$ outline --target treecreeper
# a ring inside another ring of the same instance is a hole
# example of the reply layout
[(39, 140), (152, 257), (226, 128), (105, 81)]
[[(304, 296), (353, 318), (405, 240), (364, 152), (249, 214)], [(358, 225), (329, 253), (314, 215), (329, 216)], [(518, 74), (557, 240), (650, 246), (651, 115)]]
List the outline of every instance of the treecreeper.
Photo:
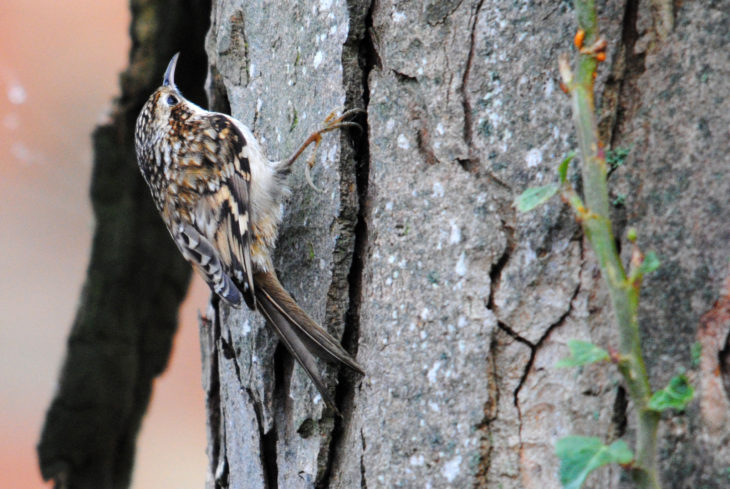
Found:
[[(324, 132), (358, 125), (347, 120), (359, 111), (354, 110), (326, 119), (324, 127), (310, 135), (291, 157), (280, 161), (269, 161), (249, 128), (233, 117), (220, 113), (207, 111), (185, 99), (173, 81), (178, 53), (169, 62), (162, 84), (148, 99), (136, 120), (135, 139), (136, 153), (141, 172), (150, 189), (155, 205), (180, 252), (223, 302), (240, 309), (244, 302), (252, 309), (259, 311), (307, 373), (330, 408), (337, 410), (317, 367), (316, 358), (340, 363), (361, 374), (363, 370), (347, 351), (303, 310), (280, 284), (273, 266), (272, 255), (282, 217), (282, 201), (291, 193), (286, 181), (292, 165), (310, 144), (318, 145)], [(306, 169), (307, 181), (311, 183), (308, 171), (314, 161), (314, 153)]]

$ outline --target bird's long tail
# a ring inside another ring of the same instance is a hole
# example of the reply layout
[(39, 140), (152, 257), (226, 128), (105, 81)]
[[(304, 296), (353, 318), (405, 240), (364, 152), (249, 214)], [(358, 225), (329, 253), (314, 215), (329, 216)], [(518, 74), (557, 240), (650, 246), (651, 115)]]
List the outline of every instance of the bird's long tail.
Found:
[(280, 283), (274, 272), (259, 272), (254, 275), (254, 285), (258, 308), (277, 333), (289, 350), (305, 370), (314, 383), (327, 405), (337, 410), (317, 367), (316, 357), (332, 363), (338, 362), (359, 373), (364, 375), (364, 371), (344, 348), (326, 331), (313, 320), (306, 313), (293, 299)]

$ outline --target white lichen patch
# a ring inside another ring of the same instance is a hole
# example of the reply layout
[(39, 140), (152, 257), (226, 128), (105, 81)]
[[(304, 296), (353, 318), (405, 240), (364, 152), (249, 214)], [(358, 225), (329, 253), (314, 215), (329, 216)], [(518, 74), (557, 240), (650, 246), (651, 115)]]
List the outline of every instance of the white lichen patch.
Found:
[(425, 462), (424, 456), (420, 454), (418, 455), (412, 455), (409, 460), (410, 465), (413, 466), (423, 466)]
[(463, 458), (459, 455), (444, 464), (442, 468), (441, 473), (448, 482), (452, 482), (458, 475), (460, 471), (460, 467), (462, 459)]
[(320, 66), (323, 60), (323, 55), (322, 51), (317, 51), (317, 52), (314, 57), (313, 62), (313, 67), (316, 69)]
[(430, 384), (435, 384), (437, 380), (437, 373), (441, 366), (441, 362), (440, 361), (436, 361), (433, 365), (428, 371), (427, 374), (427, 378)]
[(450, 225), (449, 244), (457, 244), (461, 242), (461, 231), (460, 227), (456, 224), (454, 220), (450, 221)]
[(424, 321), (426, 321), (428, 320), (430, 316), (430, 312), (428, 308), (426, 307), (424, 307), (421, 312), (420, 314), (420, 318)]
[(525, 159), (528, 167), (532, 168), (542, 163), (543, 159), (542, 151), (538, 148), (534, 148), (527, 152)]
[(410, 144), (408, 140), (404, 134), (399, 134), (397, 138), (397, 143), (398, 147), (402, 149), (407, 150), (410, 148)]
[(457, 262), (455, 267), (455, 271), (458, 275), (462, 277), (466, 274), (467, 270), (467, 263), (466, 259), (465, 254), (466, 253), (462, 252)]
[(552, 78), (553, 77), (548, 77), (547, 82), (546, 80), (544, 91), (546, 98), (550, 98), (554, 92), (554, 82)]

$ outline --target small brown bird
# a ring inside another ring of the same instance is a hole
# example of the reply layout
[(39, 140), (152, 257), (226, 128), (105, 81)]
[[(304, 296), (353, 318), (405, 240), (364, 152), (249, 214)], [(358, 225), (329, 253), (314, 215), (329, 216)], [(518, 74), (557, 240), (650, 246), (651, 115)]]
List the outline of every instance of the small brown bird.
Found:
[[(364, 375), (363, 370), (342, 346), (300, 307), (284, 289), (276, 276), (271, 257), (282, 216), (282, 202), (289, 192), (286, 182), (292, 164), (311, 143), (318, 145), (322, 134), (339, 128), (358, 125), (345, 120), (358, 111), (350, 111), (335, 119), (329, 120), (324, 127), (310, 136), (290, 158), (276, 162), (269, 161), (249, 129), (239, 121), (225, 114), (206, 111), (185, 99), (174, 84), (174, 74), (179, 52), (170, 61), (161, 86), (148, 99), (136, 121), (135, 142), (139, 167), (151, 191), (156, 206), (181, 253), (221, 299), (232, 306), (241, 307), (244, 301), (253, 309), (260, 311), (307, 373), (328, 405), (336, 409), (317, 368), (315, 357), (340, 363)], [(311, 183), (308, 170), (314, 160), (313, 155), (307, 168), (307, 180)]]

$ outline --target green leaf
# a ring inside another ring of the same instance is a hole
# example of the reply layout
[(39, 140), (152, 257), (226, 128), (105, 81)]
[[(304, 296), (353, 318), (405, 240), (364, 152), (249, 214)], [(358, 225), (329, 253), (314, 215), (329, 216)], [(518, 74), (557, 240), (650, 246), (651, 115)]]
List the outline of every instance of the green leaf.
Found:
[(618, 148), (607, 150), (605, 156), (606, 163), (613, 169), (623, 165), (627, 157), (631, 153), (631, 148), (621, 147), (616, 147)]
[(639, 272), (641, 275), (645, 275), (654, 271), (660, 267), (661, 263), (656, 255), (652, 250), (646, 254), (642, 263), (639, 268)]
[(315, 256), (314, 248), (312, 243), (308, 242), (309, 252), (309, 259), (310, 261), (314, 260)]
[(556, 184), (550, 184), (545, 186), (530, 188), (526, 190), (516, 199), (515, 204), (519, 212), (527, 212), (537, 207), (545, 202), (558, 192), (560, 187)]
[(566, 181), (568, 168), (570, 163), (575, 156), (575, 152), (571, 150), (566, 156), (560, 164), (558, 168), (558, 172), (560, 179), (561, 184)]
[(297, 127), (299, 122), (298, 118), (298, 114), (296, 108), (294, 108), (293, 111), (293, 115), (289, 131), (292, 132)]
[(635, 243), (637, 239), (637, 233), (638, 235), (636, 228), (632, 227), (629, 227), (627, 231), (627, 238), (631, 243)]
[(676, 409), (682, 411), (686, 406), (694, 397), (694, 389), (689, 382), (687, 378), (683, 373), (672, 378), (669, 383), (665, 388), (655, 392), (649, 401), (648, 406), (649, 409), (660, 412), (669, 409)]
[(612, 203), (613, 206), (618, 207), (625, 205), (626, 199), (626, 195), (620, 193), (616, 195), (616, 196), (611, 203)]
[(700, 364), (702, 352), (702, 344), (699, 342), (695, 342), (691, 347), (690, 354), (691, 352), (691, 362), (693, 367), (698, 367)]
[(610, 359), (609, 355), (607, 351), (589, 342), (577, 340), (569, 340), (568, 345), (570, 352), (570, 356), (562, 359), (557, 362), (555, 366), (556, 368), (574, 367), (602, 361), (606, 361)]
[(617, 440), (607, 447), (598, 437), (567, 436), (557, 441), (556, 448), (556, 454), (561, 461), (560, 470), (560, 479), (565, 489), (579, 489), (591, 471), (608, 464), (613, 463), (626, 464), (632, 461), (634, 455), (623, 440)]

